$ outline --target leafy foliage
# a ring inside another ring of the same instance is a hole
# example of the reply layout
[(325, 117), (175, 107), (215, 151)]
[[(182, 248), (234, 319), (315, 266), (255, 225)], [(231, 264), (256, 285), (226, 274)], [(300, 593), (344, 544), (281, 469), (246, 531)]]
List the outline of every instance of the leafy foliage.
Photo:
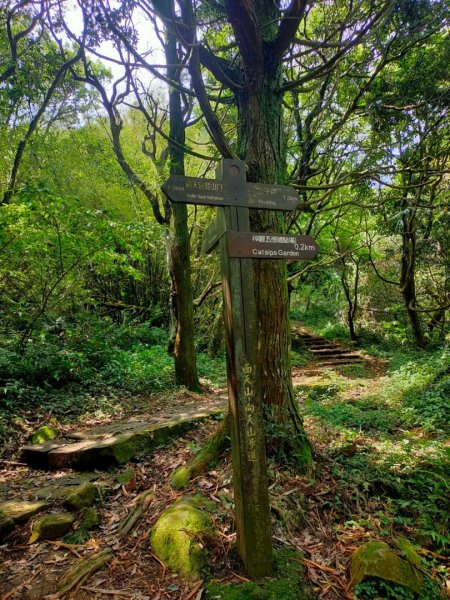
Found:
[(393, 584), (379, 579), (370, 579), (357, 585), (355, 589), (355, 593), (358, 600), (375, 600), (381, 598), (388, 600), (441, 600), (443, 597), (441, 592), (434, 582), (430, 579), (426, 579), (419, 596), (402, 586)]

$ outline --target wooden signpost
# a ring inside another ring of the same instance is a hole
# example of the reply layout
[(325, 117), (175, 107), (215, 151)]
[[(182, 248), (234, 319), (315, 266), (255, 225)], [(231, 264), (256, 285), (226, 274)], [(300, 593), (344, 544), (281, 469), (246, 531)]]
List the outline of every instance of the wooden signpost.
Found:
[(222, 161), (218, 179), (213, 180), (176, 176), (172, 176), (163, 184), (162, 189), (171, 201), (178, 202), (218, 206), (218, 216), (205, 233), (202, 246), (203, 252), (211, 252), (219, 243), (220, 247), (227, 359), (228, 384), (237, 541), (238, 549), (248, 575), (253, 579), (270, 575), (272, 564), (272, 552), (263, 413), (260, 385), (257, 342), (258, 324), (255, 299), (252, 260), (260, 258), (293, 259), (299, 260), (313, 258), (317, 252), (317, 246), (310, 236), (269, 235), (249, 232), (249, 208), (291, 211), (298, 205), (298, 195), (293, 188), (287, 186), (247, 183), (244, 161), (227, 159)]

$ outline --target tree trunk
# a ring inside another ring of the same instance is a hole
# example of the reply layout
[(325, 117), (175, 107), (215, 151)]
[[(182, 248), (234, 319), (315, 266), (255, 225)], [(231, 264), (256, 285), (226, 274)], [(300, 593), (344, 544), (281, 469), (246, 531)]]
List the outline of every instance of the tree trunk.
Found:
[(355, 326), (355, 319), (358, 306), (358, 295), (359, 273), (359, 259), (352, 259), (355, 266), (355, 277), (353, 287), (353, 298), (351, 292), (346, 273), (347, 269), (347, 264), (344, 257), (340, 259), (342, 266), (341, 281), (347, 303), (347, 323), (348, 323), (350, 339), (355, 342), (358, 341)]
[[(200, 387), (197, 374), (194, 332), (193, 299), (190, 259), (190, 242), (187, 206), (182, 204), (173, 204), (172, 209), (173, 224), (168, 236), (168, 260), (172, 286), (171, 294), (174, 319), (173, 353), (174, 357), (176, 383), (194, 391), (199, 391)], [(182, 111), (180, 93), (176, 88), (171, 86), (169, 92), (170, 132), (170, 137), (175, 143), (169, 142), (170, 162), (170, 173), (184, 175), (184, 158), (185, 130)], [(165, 48), (168, 76), (171, 80), (179, 81), (180, 77), (179, 60), (177, 53), (177, 39), (173, 33), (167, 32)]]
[(401, 269), (400, 286), (412, 332), (415, 342), (419, 347), (425, 347), (427, 342), (424, 333), (422, 323), (416, 308), (415, 261), (416, 263), (416, 222), (415, 209), (409, 207), (405, 199), (402, 204), (403, 214), (402, 220), (403, 228)]
[[(289, 306), (286, 261), (254, 260), (256, 301), (259, 324), (258, 339), (259, 361), (262, 395), (266, 411), (269, 453), (304, 467), (312, 462), (312, 449), (305, 433), (301, 416), (293, 393), (290, 358)], [(282, 99), (278, 91), (281, 78), (281, 69), (279, 65), (273, 68), (268, 61), (261, 77), (252, 79), (237, 96), (239, 116), (238, 127), (238, 154), (249, 166), (248, 180), (253, 182), (286, 183), (286, 154), (282, 126)], [(263, 232), (283, 232), (285, 219), (279, 211), (251, 211), (251, 230)]]

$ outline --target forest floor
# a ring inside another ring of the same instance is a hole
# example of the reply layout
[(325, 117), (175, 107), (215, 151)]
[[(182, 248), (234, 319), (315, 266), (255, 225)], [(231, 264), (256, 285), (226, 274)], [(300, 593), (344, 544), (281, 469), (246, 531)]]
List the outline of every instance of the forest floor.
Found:
[[(307, 579), (320, 599), (341, 600), (354, 598), (349, 587), (348, 565), (351, 553), (365, 541), (376, 539), (392, 542), (401, 534), (418, 545), (426, 571), (450, 593), (449, 565), (443, 551), (447, 510), (440, 500), (445, 501), (443, 464), (447, 441), (442, 431), (429, 431), (416, 425), (406, 416), (404, 404), (405, 393), (394, 394), (388, 365), (368, 357), (363, 364), (333, 369), (321, 368), (314, 364), (294, 369), (293, 377), (306, 428), (315, 449), (316, 461), (310, 472), (302, 475), (269, 461), (268, 470), (274, 544), (279, 547), (290, 546), (300, 550)], [(59, 578), (81, 558), (108, 548), (112, 555), (107, 565), (65, 596), (70, 599), (200, 600), (204, 589), (204, 580), (188, 582), (166, 570), (151, 550), (148, 533), (159, 515), (181, 495), (201, 491), (215, 503), (214, 521), (219, 536), (210, 542), (207, 579), (238, 583), (246, 580), (234, 551), (233, 496), (229, 453), (211, 470), (194, 480), (187, 490), (176, 492), (169, 486), (169, 477), (175, 468), (186, 463), (217, 427), (217, 418), (206, 421), (163, 448), (120, 468), (81, 474), (67, 469), (63, 471), (38, 471), (21, 464), (17, 442), (24, 442), (26, 432), (54, 419), (54, 415), (29, 415), (22, 421), (23, 439), (14, 438), (8, 456), (0, 462), (0, 495), (9, 499), (41, 496), (51, 485), (64, 485), (86, 479), (94, 482), (101, 495), (96, 507), (101, 514), (101, 526), (82, 539), (76, 539), (76, 531), (62, 541), (29, 543), (30, 523), (16, 528), (0, 549), (0, 597), (4, 600), (37, 600), (54, 598)], [(201, 395), (178, 391), (137, 398), (128, 395), (115, 404), (114, 415), (106, 412), (63, 423), (65, 432), (106, 422), (144, 415), (178, 411), (197, 402), (214, 401), (226, 391), (209, 388)], [(148, 507), (126, 538), (115, 538), (114, 533), (146, 489), (153, 491)]]

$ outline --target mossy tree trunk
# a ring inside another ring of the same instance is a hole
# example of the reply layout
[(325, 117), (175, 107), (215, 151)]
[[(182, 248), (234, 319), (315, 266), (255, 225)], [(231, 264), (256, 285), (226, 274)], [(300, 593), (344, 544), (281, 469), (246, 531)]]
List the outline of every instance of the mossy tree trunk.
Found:
[[(270, 0), (263, 0), (253, 12), (252, 18), (256, 19), (255, 39), (249, 40), (244, 29), (249, 27), (231, 2), (225, 4), (243, 57), (244, 71), (240, 88), (236, 93), (238, 112), (238, 155), (249, 165), (248, 180), (253, 182), (286, 183), (286, 147), (283, 131), (283, 110), (280, 89), (282, 78), (281, 54), (275, 43), (280, 31), (277, 26), (279, 15), (277, 5)], [(289, 307), (286, 261), (254, 260), (256, 298), (259, 327), (258, 333), (259, 363), (262, 394), (268, 421), (269, 451), (281, 457), (287, 457), (304, 467), (311, 463), (312, 452), (293, 393), (290, 358)], [(251, 211), (251, 230), (262, 232), (283, 232), (285, 226), (283, 214), (278, 211)], [(291, 32), (285, 31), (283, 35), (289, 36)]]
[[(420, 347), (425, 347), (427, 342), (424, 331), (421, 319), (417, 310), (416, 283), (416, 273), (417, 245), (416, 241), (417, 229), (417, 223), (416, 208), (410, 205), (408, 198), (408, 189), (406, 189), (401, 203), (402, 215), (402, 248), (400, 282), (400, 287), (415, 343)], [(405, 183), (405, 187), (412, 184), (411, 177), (408, 177)]]
[[(187, 206), (183, 204), (172, 204), (172, 227), (168, 234), (168, 260), (172, 286), (171, 292), (174, 327), (171, 345), (174, 357), (176, 383), (194, 391), (200, 390), (196, 362), (196, 355), (194, 341), (193, 293), (192, 288), (190, 256), (190, 242)], [(170, 174), (184, 175), (184, 160), (185, 130), (180, 92), (178, 88), (171, 86), (169, 90), (170, 134), (169, 146), (170, 162)], [(166, 37), (165, 53), (166, 57), (168, 77), (174, 81), (180, 81), (180, 58), (177, 51), (178, 42), (176, 36), (168, 30)]]

